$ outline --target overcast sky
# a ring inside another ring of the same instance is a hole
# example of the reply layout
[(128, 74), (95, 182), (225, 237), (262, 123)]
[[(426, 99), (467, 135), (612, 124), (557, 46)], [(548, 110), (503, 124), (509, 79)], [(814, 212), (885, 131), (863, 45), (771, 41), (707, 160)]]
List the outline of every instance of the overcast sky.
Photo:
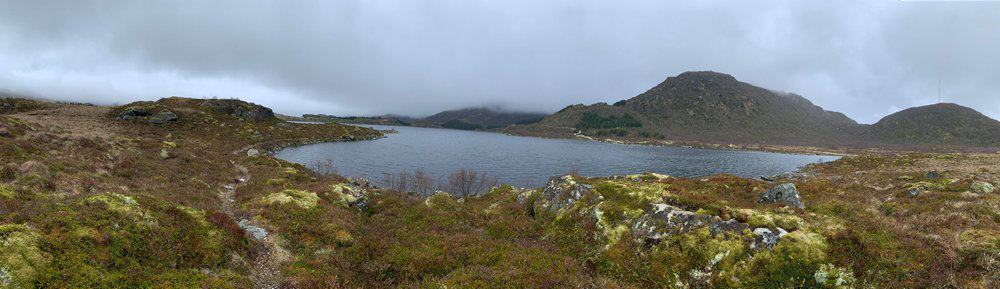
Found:
[(470, 106), (497, 106), (510, 109), (551, 112), (573, 103), (611, 102), (635, 96), (671, 76), (690, 70), (710, 70), (733, 74), (737, 79), (770, 89), (798, 93), (829, 110), (840, 111), (865, 124), (900, 109), (937, 102), (939, 79), (944, 100), (970, 106), (994, 118), (1000, 118), (1000, 2), (802, 1), (513, 1), (271, 1), (18, 1), (0, 0), (0, 88), (57, 99), (112, 104), (177, 95), (195, 97), (235, 97), (263, 104), (287, 114), (316, 113), (367, 115), (388, 113), (421, 115)]

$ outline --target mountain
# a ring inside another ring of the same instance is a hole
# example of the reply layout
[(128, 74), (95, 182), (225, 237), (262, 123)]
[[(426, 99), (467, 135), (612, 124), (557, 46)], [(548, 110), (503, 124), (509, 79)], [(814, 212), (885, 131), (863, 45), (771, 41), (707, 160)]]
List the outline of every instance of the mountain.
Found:
[(883, 118), (868, 128), (866, 134), (869, 138), (883, 143), (901, 145), (929, 145), (975, 147), (1000, 147), (1000, 122), (984, 115), (973, 109), (952, 103), (941, 103), (930, 105), (910, 108), (894, 113)]
[(514, 133), (537, 134), (549, 131), (557, 135), (564, 135), (569, 131), (578, 131), (587, 135), (624, 137), (629, 138), (661, 138), (674, 140), (722, 143), (753, 143), (811, 145), (843, 143), (862, 130), (863, 126), (840, 113), (827, 111), (798, 95), (776, 92), (738, 81), (730, 75), (707, 71), (695, 72), (686, 72), (666, 80), (638, 96), (610, 105), (603, 103), (591, 105), (573, 105), (545, 118), (537, 124), (509, 129)]
[(545, 115), (540, 113), (508, 112), (485, 108), (468, 108), (466, 109), (444, 111), (414, 122), (414, 125), (421, 126), (471, 130), (480, 129), (489, 129), (503, 127), (515, 124), (529, 124), (534, 123), (542, 119)]

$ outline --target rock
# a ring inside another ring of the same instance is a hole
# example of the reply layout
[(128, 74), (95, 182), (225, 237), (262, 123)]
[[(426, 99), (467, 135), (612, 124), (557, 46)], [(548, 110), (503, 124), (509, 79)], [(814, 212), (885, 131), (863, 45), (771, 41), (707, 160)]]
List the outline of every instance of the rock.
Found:
[(780, 241), (780, 237), (786, 233), (782, 228), (778, 228), (776, 232), (768, 228), (757, 228), (752, 231), (756, 235), (750, 244), (750, 249), (771, 249)]
[(159, 155), (161, 159), (167, 159), (172, 157), (166, 149), (161, 149)]
[(927, 179), (939, 179), (943, 177), (939, 172), (935, 171), (932, 171), (925, 173), (924, 178)]
[(256, 157), (260, 155), (260, 151), (252, 148), (247, 151), (247, 156), (250, 157)]
[(125, 120), (129, 120), (138, 119), (150, 116), (151, 114), (149, 110), (145, 108), (129, 108), (120, 114), (119, 118)]
[(343, 205), (347, 207), (354, 207), (363, 210), (367, 209), (369, 205), (368, 191), (357, 185), (345, 183), (338, 184), (330, 185), (332, 195)]
[(163, 111), (151, 117), (149, 117), (147, 121), (151, 124), (165, 124), (169, 122), (174, 122), (178, 120), (178, 116), (170, 111)]
[(800, 198), (799, 193), (794, 184), (786, 183), (777, 186), (763, 193), (758, 202), (767, 204), (770, 203), (781, 203), (801, 209), (805, 208), (803, 203)]
[(714, 235), (726, 232), (739, 234), (749, 227), (744, 223), (740, 223), (735, 220), (723, 221), (719, 218), (711, 215), (703, 214), (687, 211), (677, 207), (661, 203), (656, 203), (650, 205), (643, 215), (636, 220), (632, 230), (633, 236), (647, 244), (653, 244), (658, 243), (660, 239), (667, 237), (674, 234), (681, 234), (690, 232), (693, 230), (705, 227), (709, 227), (710, 232)]
[(906, 191), (906, 195), (909, 197), (915, 197), (923, 193), (919, 188), (911, 188)]
[(987, 182), (981, 181), (974, 181), (971, 185), (970, 187), (973, 192), (982, 194), (986, 194), (991, 193), (995, 191), (995, 189), (993, 185)]
[(555, 177), (549, 180), (536, 202), (541, 202), (541, 207), (549, 210), (553, 212), (557, 212), (562, 209), (570, 206), (585, 195), (589, 194), (591, 187), (588, 185), (578, 184), (570, 174), (562, 177)]
[(249, 233), (253, 237), (258, 240), (262, 240), (267, 236), (268, 232), (264, 229), (260, 227), (254, 225), (246, 219), (242, 219), (237, 223), (243, 230)]

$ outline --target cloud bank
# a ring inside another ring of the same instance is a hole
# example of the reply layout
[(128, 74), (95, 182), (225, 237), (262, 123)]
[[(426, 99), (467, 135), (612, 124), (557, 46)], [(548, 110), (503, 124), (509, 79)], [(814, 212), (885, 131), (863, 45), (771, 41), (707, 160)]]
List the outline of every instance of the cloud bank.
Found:
[(861, 122), (870, 123), (901, 108), (938, 102), (938, 81), (944, 101), (970, 106), (996, 119), (1000, 113), (1000, 2), (800, 1), (366, 1), (121, 1), (5, 1), (0, 1), (0, 88), (59, 99), (110, 104), (175, 95), (198, 97), (237, 97), (266, 105), (287, 114), (318, 113), (361, 115), (383, 114), (426, 115), (443, 110), (474, 106), (499, 106), (516, 110), (552, 112), (572, 103), (614, 102), (643, 92), (668, 77), (688, 70), (711, 70), (733, 74), (737, 79), (767, 88), (797, 93), (830, 110), (840, 111)]

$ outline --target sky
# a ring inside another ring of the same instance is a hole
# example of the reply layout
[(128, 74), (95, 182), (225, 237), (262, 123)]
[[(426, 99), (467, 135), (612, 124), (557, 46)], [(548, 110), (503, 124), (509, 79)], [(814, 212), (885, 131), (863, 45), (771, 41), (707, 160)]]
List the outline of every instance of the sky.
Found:
[(890, 113), (909, 107), (938, 102), (939, 81), (942, 101), (969, 106), (993, 118), (1000, 118), (1000, 2), (894, 1), (590, 1), (484, 0), (250, 1), (0, 1), (0, 89), (54, 99), (105, 104), (121, 104), (170, 96), (238, 98), (269, 106), (284, 114), (321, 113), (340, 115), (400, 114), (419, 117), (450, 109), (485, 106), (522, 111), (553, 112), (569, 104), (618, 101), (640, 94), (667, 78), (686, 71), (710, 70), (730, 74), (742, 81), (773, 90), (798, 93), (825, 109), (842, 112), (861, 123), (872, 123)]

